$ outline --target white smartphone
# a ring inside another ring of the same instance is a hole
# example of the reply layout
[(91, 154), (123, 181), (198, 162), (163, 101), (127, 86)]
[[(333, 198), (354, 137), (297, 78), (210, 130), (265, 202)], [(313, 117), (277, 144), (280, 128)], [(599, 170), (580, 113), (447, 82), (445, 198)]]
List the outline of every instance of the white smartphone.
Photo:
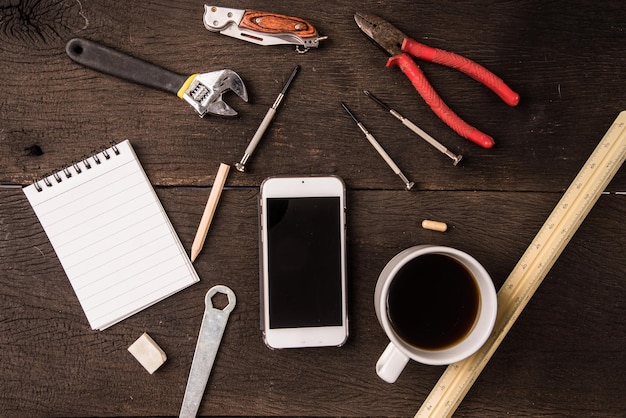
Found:
[(335, 176), (313, 177), (271, 177), (262, 182), (260, 196), (261, 321), (265, 344), (271, 348), (286, 348), (336, 346), (342, 346), (348, 337), (346, 270), (346, 206), (345, 187), (342, 180)]

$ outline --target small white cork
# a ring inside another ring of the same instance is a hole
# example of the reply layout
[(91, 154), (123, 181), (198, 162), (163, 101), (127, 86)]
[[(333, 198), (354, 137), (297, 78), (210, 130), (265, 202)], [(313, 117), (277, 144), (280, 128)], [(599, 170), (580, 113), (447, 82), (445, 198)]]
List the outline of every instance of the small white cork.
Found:
[(151, 375), (166, 361), (167, 357), (165, 353), (146, 332), (144, 333), (127, 349)]
[(447, 229), (447, 224), (443, 222), (431, 220), (423, 220), (422, 223), (422, 227), (425, 229), (441, 232), (445, 232)]

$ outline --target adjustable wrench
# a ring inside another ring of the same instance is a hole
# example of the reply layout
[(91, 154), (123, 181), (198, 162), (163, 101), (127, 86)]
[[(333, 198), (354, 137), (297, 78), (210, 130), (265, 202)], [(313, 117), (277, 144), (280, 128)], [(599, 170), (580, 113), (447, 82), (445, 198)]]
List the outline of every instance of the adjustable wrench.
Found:
[(238, 74), (228, 68), (222, 70), (188, 76), (172, 72), (163, 68), (89, 40), (80, 38), (73, 38), (66, 44), (66, 53), (72, 60), (86, 67), (132, 82), (175, 94), (180, 98), (188, 102), (202, 118), (208, 113), (223, 116), (234, 116), (238, 113), (222, 100), (222, 95), (230, 90), (247, 102), (248, 96), (244, 83)]

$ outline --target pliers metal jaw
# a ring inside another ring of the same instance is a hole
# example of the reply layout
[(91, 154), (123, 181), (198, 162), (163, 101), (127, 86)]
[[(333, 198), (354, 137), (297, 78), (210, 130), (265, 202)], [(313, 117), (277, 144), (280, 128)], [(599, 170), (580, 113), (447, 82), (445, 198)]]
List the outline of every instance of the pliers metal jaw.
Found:
[(471, 60), (454, 53), (431, 47), (420, 43), (410, 38), (384, 19), (374, 15), (362, 13), (356, 13), (354, 17), (359, 28), (372, 40), (392, 56), (387, 63), (387, 67), (398, 66), (409, 79), (420, 95), (439, 118), (460, 135), (484, 148), (491, 148), (494, 144), (493, 138), (465, 122), (455, 112), (450, 109), (436, 92), (419, 67), (411, 57), (418, 58), (450, 67), (462, 72), (483, 84), (494, 92), (506, 103), (511, 106), (517, 106), (520, 97), (498, 77), (487, 69)]

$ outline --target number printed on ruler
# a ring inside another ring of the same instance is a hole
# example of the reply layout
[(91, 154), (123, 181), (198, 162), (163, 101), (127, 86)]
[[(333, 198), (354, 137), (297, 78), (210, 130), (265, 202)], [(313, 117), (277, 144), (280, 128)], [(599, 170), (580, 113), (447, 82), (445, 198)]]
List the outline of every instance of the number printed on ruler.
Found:
[(454, 412), (507, 333), (572, 237), (626, 158), (626, 111), (622, 111), (602, 139), (554, 209), (501, 288), (498, 293), (498, 315), (491, 335), (485, 344), (474, 354), (466, 359), (448, 366), (439, 380), (415, 416), (416, 418), (431, 417), (450, 417)]

